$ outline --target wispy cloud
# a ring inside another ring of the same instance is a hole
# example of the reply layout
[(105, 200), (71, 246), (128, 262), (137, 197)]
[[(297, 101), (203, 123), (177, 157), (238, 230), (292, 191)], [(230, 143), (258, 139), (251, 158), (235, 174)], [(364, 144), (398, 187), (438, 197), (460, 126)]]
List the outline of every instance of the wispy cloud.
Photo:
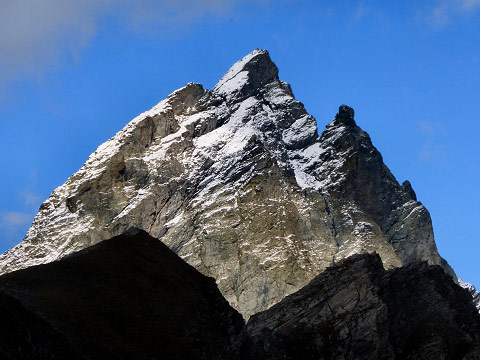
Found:
[(165, 0), (161, 1), (149, 0), (84, 0), (80, 1), (50, 0), (0, 0), (0, 86), (13, 78), (25, 75), (29, 76), (41, 74), (54, 64), (62, 54), (78, 55), (89, 43), (96, 33), (98, 24), (107, 16), (117, 19), (119, 23), (125, 26), (137, 26), (141, 24), (143, 28), (148, 28), (155, 24), (192, 21), (207, 14), (212, 14), (220, 16), (226, 15), (236, 4), (247, 0)]
[(28, 213), (18, 212), (5, 212), (0, 215), (0, 228), (5, 229), (8, 231), (16, 231), (20, 227), (27, 225), (32, 221), (32, 215)]
[(477, 9), (480, 8), (480, 0), (463, 0), (462, 5), (462, 10), (465, 11), (472, 11)]
[(21, 241), (32, 223), (41, 201), (41, 197), (33, 192), (29, 191), (25, 191), (20, 194), (21, 202), (22, 200), (21, 208), (24, 208), (19, 211), (0, 210), (0, 245), (1, 247), (14, 245)]
[(418, 12), (419, 18), (426, 20), (431, 25), (435, 27), (443, 27), (449, 24), (457, 18), (475, 13), (476, 11), (480, 10), (480, 0), (436, 0), (433, 5), (427, 6)]
[(26, 189), (20, 193), (20, 196), (25, 206), (25, 207), (34, 208), (38, 208), (42, 199), (40, 195), (29, 189)]
[(439, 140), (445, 133), (445, 129), (441, 124), (427, 121), (423, 121), (418, 124), (418, 130), (424, 137), (423, 143), (418, 153), (418, 157), (420, 161), (448, 168), (450, 165), (450, 155), (446, 148), (442, 144)]
[(36, 191), (36, 173), (33, 169), (28, 179), (28, 183), (24, 189), (17, 194), (18, 200), (14, 206), (6, 209), (0, 209), (0, 247), (10, 246), (19, 242), (25, 235), (32, 222), (42, 200), (42, 197)]
[(353, 12), (354, 19), (355, 21), (359, 21), (368, 16), (369, 14), (372, 10), (371, 6), (367, 5), (365, 2), (361, 2), (352, 10)]
[(19, 242), (24, 236), (30, 224), (32, 223), (34, 216), (32, 213), (11, 211), (10, 211), (2, 211), (0, 214), (0, 238), (2, 243), (1, 245), (2, 247), (7, 246), (9, 247)]

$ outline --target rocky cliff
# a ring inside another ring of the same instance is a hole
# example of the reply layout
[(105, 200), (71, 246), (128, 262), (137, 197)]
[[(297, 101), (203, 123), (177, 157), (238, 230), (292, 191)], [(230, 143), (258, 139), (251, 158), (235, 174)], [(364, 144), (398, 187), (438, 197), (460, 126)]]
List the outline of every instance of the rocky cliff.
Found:
[(166, 244), (180, 256), (204, 274), (215, 278), (220, 290), (230, 303), (246, 317), (269, 307), (306, 284), (327, 267), (353, 254), (376, 251), (387, 269), (418, 261), (442, 265), (450, 274), (455, 275), (437, 252), (429, 213), (417, 199), (409, 181), (399, 184), (384, 163), (369, 137), (355, 122), (353, 109), (343, 105), (319, 137), (316, 121), (295, 98), (289, 85), (278, 78), (278, 70), (266, 51), (255, 50), (234, 65), (211, 91), (192, 83), (174, 92), (152, 109), (132, 120), (125, 128), (95, 151), (80, 170), (54, 191), (42, 205), (23, 242), (0, 257), (1, 273), (43, 263), (47, 263), (121, 233), (132, 226), (143, 229)]

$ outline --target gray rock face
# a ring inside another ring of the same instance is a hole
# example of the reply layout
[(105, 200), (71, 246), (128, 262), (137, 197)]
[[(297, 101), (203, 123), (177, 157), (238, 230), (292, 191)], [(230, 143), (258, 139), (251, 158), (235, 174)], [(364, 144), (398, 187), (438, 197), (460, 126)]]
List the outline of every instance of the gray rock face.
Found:
[(353, 255), (328, 269), (303, 288), (267, 310), (251, 317), (246, 327), (253, 340), (253, 359), (413, 359), (480, 359), (480, 316), (471, 302), (468, 292), (459, 287), (439, 266), (429, 266), (425, 263), (413, 263), (400, 268), (384, 271), (379, 256), (372, 254)]
[(176, 91), (152, 109), (134, 119), (121, 131), (95, 151), (80, 170), (54, 191), (42, 205), (24, 240), (0, 257), (0, 273), (52, 261), (116, 235), (131, 227), (141, 228), (162, 241), (203, 274), (214, 277), (224, 296), (245, 317), (267, 308), (303, 286), (331, 264), (356, 253), (377, 252), (388, 270), (417, 260), (444, 266), (453, 276), (452, 271), (437, 252), (429, 213), (416, 197), (410, 183), (399, 184), (384, 164), (381, 155), (372, 144), (369, 136), (355, 124), (353, 109), (342, 104), (336, 117), (318, 137), (317, 122), (294, 97), (290, 85), (278, 79), (278, 70), (266, 51), (256, 50), (234, 65), (211, 91), (192, 83)]

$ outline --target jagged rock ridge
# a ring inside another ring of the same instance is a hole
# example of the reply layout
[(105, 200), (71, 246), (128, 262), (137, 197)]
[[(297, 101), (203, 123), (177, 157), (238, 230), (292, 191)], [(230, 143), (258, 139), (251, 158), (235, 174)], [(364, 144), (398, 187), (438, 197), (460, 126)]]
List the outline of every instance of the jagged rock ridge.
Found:
[(234, 65), (211, 91), (192, 83), (176, 91), (152, 109), (134, 119), (120, 132), (97, 149), (78, 172), (73, 175), (43, 203), (23, 242), (0, 257), (1, 273), (37, 264), (49, 262), (118, 234), (131, 227), (141, 228), (162, 241), (189, 263), (205, 274), (214, 277), (227, 300), (246, 317), (270, 306), (309, 282), (317, 274), (333, 263), (356, 253), (377, 251), (387, 269), (423, 259), (430, 264), (440, 264), (453, 273), (437, 252), (429, 213), (416, 197), (409, 183), (399, 184), (384, 164), (381, 155), (372, 144), (369, 136), (356, 125), (352, 108), (341, 106), (336, 117), (319, 137), (316, 121), (294, 97), (290, 86), (278, 78), (278, 70), (265, 50), (255, 50)]

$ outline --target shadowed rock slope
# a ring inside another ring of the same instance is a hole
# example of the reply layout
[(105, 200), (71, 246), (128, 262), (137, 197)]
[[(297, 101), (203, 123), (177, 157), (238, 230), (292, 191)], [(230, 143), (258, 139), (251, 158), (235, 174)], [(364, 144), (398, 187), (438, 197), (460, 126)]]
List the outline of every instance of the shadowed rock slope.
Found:
[(34, 313), (30, 311), (17, 300), (5, 294), (0, 289), (0, 359), (5, 360), (22, 359), (26, 360), (37, 359), (81, 359), (73, 346), (64, 335), (57, 331), (46, 321)]
[(231, 308), (219, 292), (213, 279), (204, 276), (182, 260), (157, 239), (153, 239), (144, 232), (132, 231), (50, 264), (37, 266), (11, 273), (0, 277), (0, 331), (5, 335), (0, 338), (0, 354), (2, 359), (226, 359), (237, 358), (244, 331), (244, 323), (241, 315)]
[(95, 151), (80, 170), (54, 191), (42, 205), (24, 240), (0, 257), (0, 273), (52, 261), (116, 235), (132, 227), (140, 228), (159, 239), (203, 274), (214, 277), (222, 294), (245, 318), (274, 304), (302, 287), (331, 264), (354, 254), (376, 251), (387, 269), (418, 261), (442, 265), (454, 277), (453, 272), (437, 252), (429, 213), (418, 200), (409, 182), (399, 184), (384, 163), (381, 155), (373, 145), (369, 136), (355, 122), (353, 109), (343, 105), (319, 137), (316, 121), (295, 98), (290, 85), (280, 80), (277, 68), (266, 50), (255, 50), (234, 65), (211, 91), (192, 83), (174, 92), (152, 109), (132, 120), (125, 128)]
[(239, 313), (229, 306), (216, 287), (213, 279), (203, 276), (158, 241), (142, 231), (134, 230), (54, 262), (0, 276), (0, 359), (240, 359), (244, 360), (293, 359), (480, 359), (480, 317), (472, 303), (468, 292), (460, 287), (438, 266), (429, 266), (425, 263), (416, 263), (385, 272), (379, 255), (357, 255), (342, 261), (319, 275), (309, 284), (266, 311), (252, 316), (246, 326)]
[(249, 334), (253, 337), (253, 358), (262, 359), (465, 359), (480, 359), (480, 316), (472, 303), (470, 294), (459, 286), (438, 266), (429, 266), (425, 263), (413, 263), (401, 268), (385, 271), (377, 254), (364, 254), (352, 256), (316, 277), (311, 283), (267, 310), (251, 317), (247, 325)]

